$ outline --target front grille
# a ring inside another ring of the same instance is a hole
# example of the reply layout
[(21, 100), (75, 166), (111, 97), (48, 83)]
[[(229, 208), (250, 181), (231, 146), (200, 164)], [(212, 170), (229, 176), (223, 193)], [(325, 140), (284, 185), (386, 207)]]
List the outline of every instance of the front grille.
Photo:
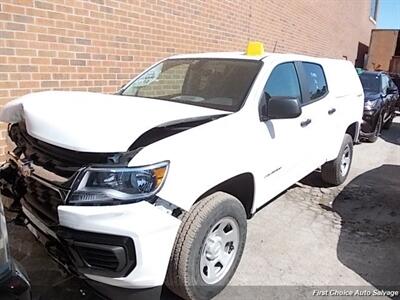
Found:
[[(44, 178), (43, 182), (49, 182), (49, 184), (45, 184), (37, 180), (38, 176), (26, 177), (23, 178), (26, 188), (26, 192), (24, 195), (24, 205), (28, 206), (32, 213), (36, 214), (45, 223), (50, 226), (58, 223), (58, 218), (57, 209), (58, 205), (63, 204), (74, 179), (82, 167), (94, 164), (106, 164), (111, 158), (115, 157), (116, 153), (91, 153), (74, 151), (46, 143), (29, 135), (23, 122), (17, 124), (13, 124), (9, 130), (9, 135), (12, 141), (16, 144), (16, 148), (12, 150), (15, 155), (32, 162), (34, 166), (40, 167), (66, 180), (62, 182), (50, 182)], [(34, 169), (32, 174), (36, 175)]]
[(62, 196), (63, 190), (57, 191), (47, 186), (32, 178), (28, 177), (25, 178), (26, 192), (24, 198), (30, 207), (33, 213), (34, 213), (48, 226), (50, 226), (58, 224), (58, 218), (57, 209), (58, 205), (63, 204), (63, 198)]
[(77, 247), (75, 248), (80, 255), (82, 259), (87, 265), (88, 267), (95, 268), (112, 271), (118, 271), (120, 264), (118, 259), (114, 252), (107, 250), (93, 248), (83, 247)]
[(67, 149), (46, 143), (31, 136), (27, 132), (24, 123), (19, 123), (11, 126), (9, 133), (10, 137), (18, 147), (18, 151), (24, 154), (26, 158), (32, 161), (35, 165), (40, 166), (49, 171), (63, 177), (69, 178), (78, 170), (83, 166), (93, 164), (105, 164), (110, 162), (110, 157), (116, 156), (116, 153), (98, 153), (80, 152)]

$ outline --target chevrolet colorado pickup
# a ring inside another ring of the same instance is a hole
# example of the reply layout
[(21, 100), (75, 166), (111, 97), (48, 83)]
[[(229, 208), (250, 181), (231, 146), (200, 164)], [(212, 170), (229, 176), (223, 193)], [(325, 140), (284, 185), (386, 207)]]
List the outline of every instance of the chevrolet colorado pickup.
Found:
[(8, 124), (9, 159), (3, 167), (7, 177), (1, 191), (20, 202), (30, 230), (44, 243), (50, 255), (70, 271), (89, 279), (114, 286), (138, 289), (166, 285), (175, 293), (186, 299), (208, 299), (216, 295), (226, 286), (238, 266), (245, 244), (247, 219), (277, 195), (320, 166), (323, 180), (333, 185), (342, 184), (347, 176), (352, 162), (353, 144), (357, 140), (363, 112), (364, 96), (360, 81), (352, 64), (346, 61), (287, 54), (264, 53), (261, 43), (250, 43), (245, 53), (211, 53), (178, 55), (160, 61), (129, 82), (114, 95), (83, 92), (48, 91), (29, 94), (9, 102), (0, 114), (0, 120)]

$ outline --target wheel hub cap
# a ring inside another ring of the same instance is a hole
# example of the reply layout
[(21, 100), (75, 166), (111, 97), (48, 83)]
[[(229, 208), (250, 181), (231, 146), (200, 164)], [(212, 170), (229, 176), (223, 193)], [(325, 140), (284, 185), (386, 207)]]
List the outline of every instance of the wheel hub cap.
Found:
[(204, 282), (208, 284), (214, 284), (223, 279), (230, 269), (235, 259), (238, 245), (239, 243), (239, 228), (237, 223), (232, 217), (224, 217), (214, 225), (208, 234), (203, 246), (200, 259), (200, 273)]
[(209, 238), (206, 243), (206, 252), (205, 254), (208, 260), (213, 260), (217, 258), (221, 255), (222, 255), (222, 241), (220, 237), (216, 236)]

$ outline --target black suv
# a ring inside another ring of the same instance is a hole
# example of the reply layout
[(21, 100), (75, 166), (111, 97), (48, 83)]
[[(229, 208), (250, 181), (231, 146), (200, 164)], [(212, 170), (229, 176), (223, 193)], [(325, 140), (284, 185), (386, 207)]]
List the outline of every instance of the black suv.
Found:
[(6, 219), (4, 214), (3, 203), (0, 197), (0, 300), (27, 300), (31, 299), (30, 285), (25, 273), (19, 264), (14, 260), (10, 257), (8, 241), (8, 237), (6, 225)]
[(396, 103), (399, 97), (399, 93), (398, 89), (390, 77), (385, 72), (374, 72), (366, 71), (359, 74), (359, 75), (364, 91), (365, 96), (363, 120), (360, 134), (362, 139), (372, 142), (376, 141), (380, 133), (382, 128), (387, 129), (389, 128), (395, 115), (395, 111)]

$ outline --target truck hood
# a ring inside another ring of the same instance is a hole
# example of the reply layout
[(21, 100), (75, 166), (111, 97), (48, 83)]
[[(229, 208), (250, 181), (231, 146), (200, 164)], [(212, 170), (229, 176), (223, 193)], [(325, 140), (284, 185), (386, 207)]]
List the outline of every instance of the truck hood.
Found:
[(29, 94), (8, 103), (0, 113), (0, 121), (10, 123), (16, 123), (24, 120), (28, 133), (32, 136), (42, 141), (71, 150), (87, 152), (120, 152), (127, 151), (130, 146), (140, 135), (154, 127), (182, 119), (186, 119), (224, 114), (228, 112), (223, 111), (167, 101), (144, 98), (102, 94), (86, 92), (71, 92), (49, 91)]
[(364, 91), (364, 99), (365, 103), (367, 101), (372, 101), (376, 100), (380, 98), (381, 94), (377, 92), (368, 91)]

